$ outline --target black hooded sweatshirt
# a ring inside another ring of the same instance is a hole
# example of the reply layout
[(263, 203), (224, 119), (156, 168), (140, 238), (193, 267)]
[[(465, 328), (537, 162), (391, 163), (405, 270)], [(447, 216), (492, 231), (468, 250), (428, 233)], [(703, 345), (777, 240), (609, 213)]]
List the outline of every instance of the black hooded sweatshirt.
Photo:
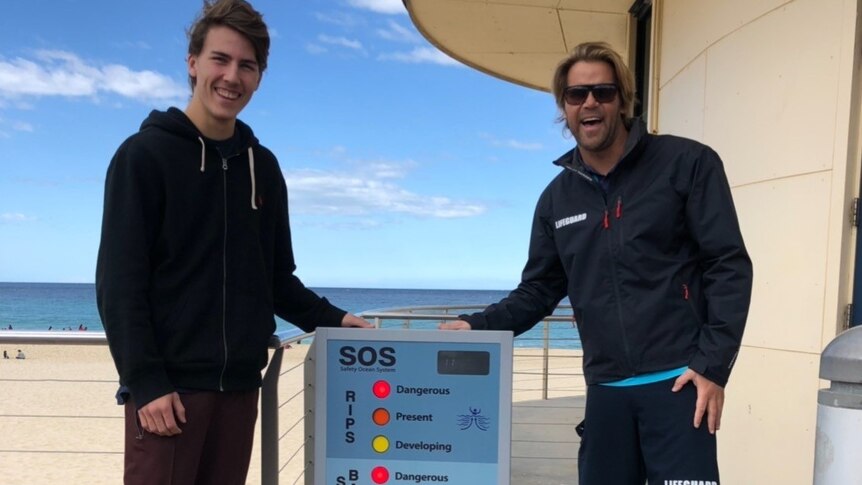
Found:
[(249, 127), (237, 119), (236, 128), (239, 137), (238, 152), (222, 155), (197, 129), (183, 112), (173, 107), (166, 112), (152, 111), (139, 130), (119, 147), (107, 170), (102, 231), (96, 274), (97, 304), (121, 383), (128, 388), (137, 407), (178, 389), (226, 391), (252, 390), (261, 385), (261, 369), (266, 366), (268, 341), (275, 329), (274, 313), (308, 332), (319, 326), (339, 326), (345, 313), (305, 287), (295, 274), (287, 205), (287, 189), (275, 156), (258, 142)]

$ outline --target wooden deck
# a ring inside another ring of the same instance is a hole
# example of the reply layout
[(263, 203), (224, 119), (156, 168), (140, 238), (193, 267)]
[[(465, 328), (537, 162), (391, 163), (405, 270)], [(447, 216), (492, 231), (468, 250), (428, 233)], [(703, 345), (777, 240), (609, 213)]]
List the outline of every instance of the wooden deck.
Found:
[(584, 395), (514, 403), (512, 415), (513, 426), (512, 447), (512, 464), (511, 481), (512, 485), (577, 485), (577, 458), (580, 441), (574, 427), (581, 421), (584, 411)]

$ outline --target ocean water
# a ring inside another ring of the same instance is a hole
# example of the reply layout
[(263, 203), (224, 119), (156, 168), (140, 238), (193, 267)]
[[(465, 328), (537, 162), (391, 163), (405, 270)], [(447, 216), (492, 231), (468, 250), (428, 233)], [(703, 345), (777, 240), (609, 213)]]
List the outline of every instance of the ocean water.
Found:
[[(103, 330), (96, 305), (95, 288), (92, 284), (36, 283), (0, 283), (0, 329), (6, 329), (11, 325), (14, 330), (77, 330), (81, 327), (99, 331)], [(357, 314), (367, 311), (422, 306), (463, 305), (484, 305), (498, 301), (507, 295), (508, 291), (488, 290), (432, 290), (408, 289), (321, 288), (311, 288), (316, 292), (344, 310)], [(564, 348), (580, 348), (577, 330), (570, 325), (555, 324), (551, 328), (551, 335), (554, 339), (553, 347)], [(542, 330), (537, 327), (523, 335), (515, 344), (522, 347), (541, 347)], [(411, 328), (435, 328), (438, 322), (411, 322)], [(382, 322), (384, 327), (402, 327), (403, 320)], [(293, 326), (277, 318), (278, 329), (287, 329)]]

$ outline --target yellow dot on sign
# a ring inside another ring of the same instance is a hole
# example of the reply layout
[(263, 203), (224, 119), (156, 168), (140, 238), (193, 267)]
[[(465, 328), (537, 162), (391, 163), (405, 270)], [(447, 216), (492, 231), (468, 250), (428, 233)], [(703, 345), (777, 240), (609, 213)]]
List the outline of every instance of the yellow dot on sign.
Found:
[(373, 438), (372, 445), (373, 449), (378, 453), (384, 453), (388, 451), (390, 444), (387, 437), (379, 435)]

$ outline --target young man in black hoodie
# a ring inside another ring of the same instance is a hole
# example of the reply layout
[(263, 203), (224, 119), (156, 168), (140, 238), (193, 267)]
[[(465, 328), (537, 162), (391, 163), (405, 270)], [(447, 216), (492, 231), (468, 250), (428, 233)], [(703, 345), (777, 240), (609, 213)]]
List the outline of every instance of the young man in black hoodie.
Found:
[(103, 222), (96, 277), (98, 307), (119, 376), (126, 408), (125, 484), (244, 484), (250, 459), (262, 367), (266, 366), (268, 340), (275, 330), (274, 313), (309, 332), (318, 326), (371, 327), (369, 323), (336, 307), (306, 288), (296, 276), (287, 208), (287, 189), (275, 156), (255, 139), (251, 129), (236, 118), (258, 87), (268, 59), (269, 36), (261, 15), (243, 0), (206, 1), (202, 12), (189, 31), (188, 72), (193, 95), (184, 112), (174, 107), (165, 112), (153, 111), (136, 132), (119, 147), (107, 171)]
[(718, 154), (698, 142), (673, 136), (648, 134), (642, 121), (633, 118), (634, 77), (617, 53), (605, 43), (587, 43), (577, 46), (556, 69), (552, 89), (563, 120), (578, 146), (554, 162), (563, 169), (541, 195), (535, 211), (528, 260), (519, 286), (503, 300), (480, 312), (440, 326), (445, 329), (508, 329), (521, 334), (553, 311), (563, 296), (570, 299), (583, 346), (584, 375), (588, 386), (584, 425), (578, 463), (581, 485), (663, 485), (671, 483), (718, 484), (715, 432), (720, 425), (725, 386), (740, 347), (751, 295), (752, 267), (742, 239), (728, 183)]

